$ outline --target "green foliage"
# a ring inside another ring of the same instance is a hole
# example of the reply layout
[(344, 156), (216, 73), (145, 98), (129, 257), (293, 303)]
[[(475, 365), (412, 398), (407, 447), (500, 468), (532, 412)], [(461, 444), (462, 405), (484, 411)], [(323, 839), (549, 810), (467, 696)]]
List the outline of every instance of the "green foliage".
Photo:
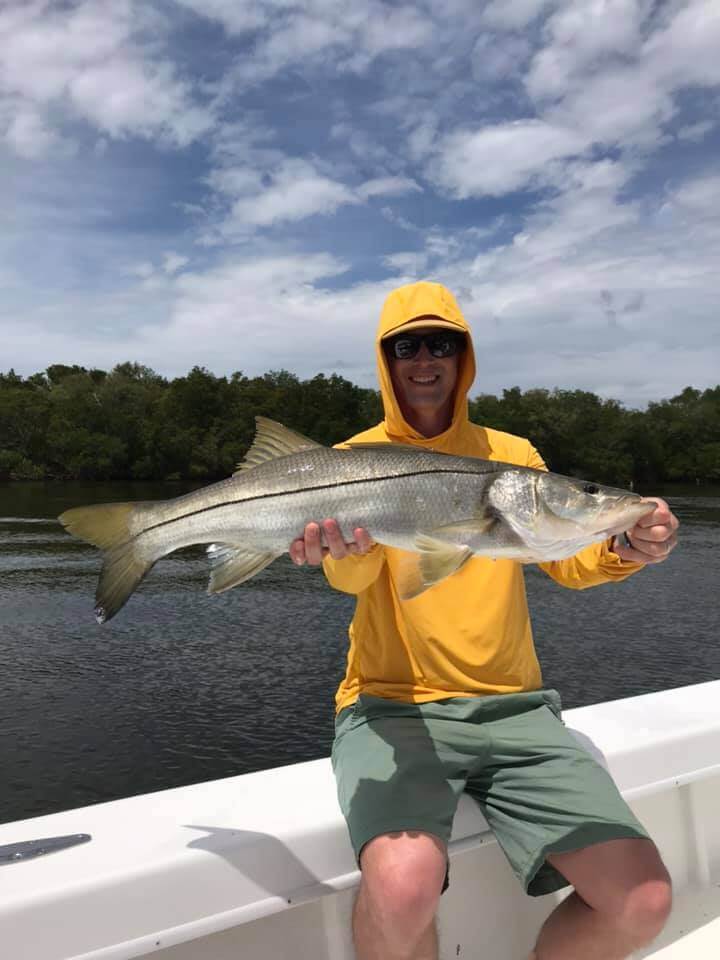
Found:
[[(283, 369), (248, 379), (241, 371), (220, 378), (201, 366), (170, 382), (142, 364), (124, 362), (109, 372), (59, 363), (24, 379), (13, 371), (0, 375), (0, 479), (175, 479), (209, 481), (231, 474), (254, 439), (254, 416), (261, 414), (276, 419), (324, 444), (334, 444), (383, 418), (381, 398), (376, 390), (361, 388), (336, 374), (303, 380)], [(720, 386), (703, 391), (688, 387), (677, 396), (649, 405), (647, 411), (627, 410), (619, 403), (582, 390), (506, 389), (501, 397), (482, 393), (470, 402), (470, 419), (490, 427), (530, 438), (554, 471), (622, 485), (670, 480), (720, 481)]]

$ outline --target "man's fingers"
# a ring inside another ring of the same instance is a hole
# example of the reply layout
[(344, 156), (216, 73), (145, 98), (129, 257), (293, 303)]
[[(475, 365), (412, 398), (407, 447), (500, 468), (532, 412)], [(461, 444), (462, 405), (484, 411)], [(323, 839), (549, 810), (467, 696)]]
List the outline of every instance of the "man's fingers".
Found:
[(369, 552), (374, 543), (366, 529), (359, 527), (353, 531), (354, 542), (346, 543), (336, 520), (332, 519), (324, 519), (321, 524), (312, 521), (306, 525), (303, 537), (296, 538), (290, 545), (289, 552), (291, 559), (298, 565), (308, 564), (317, 565), (321, 563), (324, 557), (329, 555), (336, 559), (341, 559), (349, 555), (354, 555)]
[(633, 548), (623, 547), (617, 544), (615, 552), (624, 560), (649, 564), (662, 562), (666, 559), (677, 544), (677, 538), (674, 534), (662, 542), (640, 541), (630, 539), (634, 544)]
[(289, 552), (291, 559), (296, 565), (302, 565), (306, 562), (305, 547), (305, 543), (303, 538), (297, 538), (290, 544)]
[(637, 525), (627, 533), (632, 543), (641, 542), (662, 542), (668, 539), (674, 529), (669, 525), (657, 525), (650, 527), (643, 527)]
[(662, 542), (641, 542), (635, 544), (637, 551), (650, 558), (649, 562), (660, 562), (665, 559), (677, 544), (677, 538), (673, 535)]
[(643, 498), (644, 502), (653, 503), (657, 505), (655, 510), (640, 518), (637, 524), (638, 527), (648, 528), (657, 525), (668, 525), (675, 519), (667, 503), (661, 498), (656, 498)]
[(323, 554), (323, 549), (321, 540), (320, 525), (314, 522), (306, 524), (305, 531), (305, 552), (307, 564), (316, 565), (322, 562)]
[(335, 559), (342, 559), (350, 552), (346, 544), (336, 521), (332, 519), (327, 519), (323, 521), (322, 526), (330, 555)]
[(367, 553), (371, 549), (374, 544), (374, 542), (365, 528), (354, 528), (353, 534), (357, 548), (357, 552), (361, 554)]

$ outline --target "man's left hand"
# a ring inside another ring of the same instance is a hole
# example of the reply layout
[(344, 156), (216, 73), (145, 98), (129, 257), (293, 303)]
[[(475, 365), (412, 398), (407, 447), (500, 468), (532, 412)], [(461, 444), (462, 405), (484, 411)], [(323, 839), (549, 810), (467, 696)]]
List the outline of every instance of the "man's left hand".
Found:
[(638, 523), (626, 532), (633, 548), (622, 546), (619, 537), (614, 538), (613, 550), (622, 560), (645, 563), (659, 563), (664, 561), (677, 544), (677, 530), (680, 523), (662, 498), (643, 498), (644, 502), (654, 502), (657, 506), (655, 510), (641, 518)]

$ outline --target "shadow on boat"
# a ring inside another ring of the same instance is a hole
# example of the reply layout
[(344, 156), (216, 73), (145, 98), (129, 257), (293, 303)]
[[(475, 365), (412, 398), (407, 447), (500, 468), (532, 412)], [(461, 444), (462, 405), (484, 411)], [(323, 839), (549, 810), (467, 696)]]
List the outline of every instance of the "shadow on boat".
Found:
[(190, 824), (184, 824), (187, 829), (203, 831), (206, 835), (187, 843), (188, 848), (204, 850), (222, 857), (256, 886), (272, 896), (277, 896), (294, 903), (305, 899), (305, 894), (314, 897), (337, 891), (317, 876), (275, 835), (255, 831)]

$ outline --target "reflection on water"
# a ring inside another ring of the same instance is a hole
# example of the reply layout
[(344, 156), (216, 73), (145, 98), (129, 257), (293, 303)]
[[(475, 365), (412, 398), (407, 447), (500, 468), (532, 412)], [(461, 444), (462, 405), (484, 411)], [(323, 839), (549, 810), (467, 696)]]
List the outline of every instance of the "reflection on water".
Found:
[[(214, 598), (206, 595), (207, 565), (202, 548), (191, 548), (160, 561), (116, 620), (99, 628), (91, 614), (100, 554), (66, 535), (53, 518), (72, 505), (113, 500), (164, 498), (185, 491), (156, 485), (11, 484), (0, 487), (0, 676), (3, 680), (0, 701), (0, 820), (6, 821), (91, 803), (328, 755), (332, 736), (333, 692), (343, 671), (353, 599), (328, 588), (319, 571), (294, 567), (283, 557), (245, 585)], [(623, 583), (577, 592), (561, 588), (535, 568), (528, 568), (526, 577), (538, 651), (548, 686), (558, 687), (567, 707), (720, 678), (719, 605), (720, 490), (694, 489), (665, 493), (682, 522), (682, 544), (667, 564), (651, 568)]]

